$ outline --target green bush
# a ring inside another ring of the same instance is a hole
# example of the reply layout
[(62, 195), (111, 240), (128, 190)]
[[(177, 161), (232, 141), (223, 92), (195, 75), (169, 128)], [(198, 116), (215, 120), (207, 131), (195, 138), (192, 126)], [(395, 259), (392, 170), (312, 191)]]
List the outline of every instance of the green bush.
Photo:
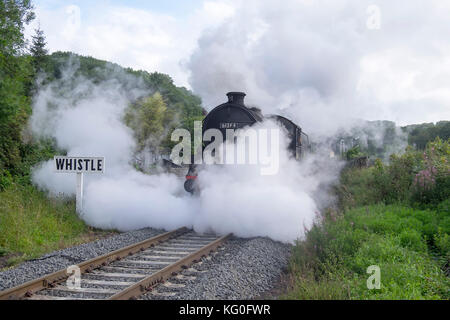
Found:
[(435, 237), (434, 241), (436, 246), (439, 251), (439, 252), (447, 262), (447, 267), (450, 260), (450, 236), (448, 232), (447, 233), (439, 229), (438, 234), (435, 235)]
[(448, 216), (450, 215), (450, 197), (449, 199), (442, 201), (437, 207), (437, 211), (442, 213), (443, 215)]
[(354, 169), (352, 168), (344, 169), (341, 174), (339, 186), (336, 187), (336, 191), (339, 198), (339, 202), (342, 209), (363, 205), (368, 205), (373, 203), (377, 203), (383, 200), (383, 197), (379, 189), (374, 186), (373, 172), (375, 169), (371, 167), (366, 169)]
[(22, 144), (20, 147), (21, 160), (15, 164), (13, 171), (12, 169), (13, 175), (8, 169), (0, 170), (0, 192), (8, 188), (14, 183), (18, 183), (24, 186), (31, 184), (31, 172), (32, 168), (35, 164), (52, 158), (56, 153), (53, 141), (51, 140), (42, 140), (35, 142), (32, 141), (26, 144)]
[[(305, 241), (298, 241), (294, 247), (291, 263), (291, 271), (294, 276), (292, 288), (286, 297), (297, 299), (449, 299), (450, 283), (442, 269), (448, 259), (436, 259), (434, 249), (438, 247), (440, 255), (448, 254), (449, 236), (440, 226), (446, 217), (436, 211), (416, 209), (399, 205), (388, 205), (378, 204), (349, 210), (342, 215), (330, 210), (326, 213), (323, 222), (315, 225), (307, 232)], [(372, 265), (380, 266), (381, 273), (381, 290), (369, 290), (366, 285), (367, 268)]]
[(366, 154), (365, 155), (362, 151), (361, 153), (360, 146), (358, 145), (350, 149), (346, 152), (345, 157), (348, 160), (350, 160), (365, 156)]
[(450, 198), (450, 140), (443, 141), (438, 138), (434, 141), (429, 143), (425, 151), (421, 152), (408, 148), (404, 154), (400, 156), (395, 154), (391, 156), (389, 164), (383, 164), (380, 160), (376, 160), (374, 166), (365, 169), (347, 168), (342, 172), (340, 184), (337, 188), (337, 193), (340, 200), (340, 204), (343, 209), (382, 202), (387, 204), (398, 203), (403, 203), (422, 208), (435, 208), (440, 203)]
[(422, 155), (419, 172), (415, 174), (412, 186), (412, 201), (413, 201), (422, 205), (430, 205), (435, 206), (446, 199), (450, 198), (450, 140), (445, 142), (438, 138), (433, 142), (429, 143)]
[(13, 179), (11, 175), (8, 170), (2, 170), (4, 171), (0, 171), (0, 192), (4, 190), (10, 186), (12, 184), (13, 180)]

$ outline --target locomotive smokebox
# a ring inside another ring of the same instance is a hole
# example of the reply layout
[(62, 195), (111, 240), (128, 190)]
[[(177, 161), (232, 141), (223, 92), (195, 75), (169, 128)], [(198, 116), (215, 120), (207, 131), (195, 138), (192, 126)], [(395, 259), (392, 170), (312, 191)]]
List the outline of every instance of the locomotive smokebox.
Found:
[(231, 103), (244, 106), (244, 97), (247, 95), (243, 92), (229, 92), (228, 94), (227, 92), (228, 102), (229, 103)]

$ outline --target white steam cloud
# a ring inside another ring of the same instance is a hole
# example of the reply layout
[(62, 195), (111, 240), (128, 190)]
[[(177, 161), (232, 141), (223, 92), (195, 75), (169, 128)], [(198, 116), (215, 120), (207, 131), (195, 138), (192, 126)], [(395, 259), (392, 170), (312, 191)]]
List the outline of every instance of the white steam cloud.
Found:
[[(105, 175), (85, 175), (85, 186), (83, 219), (91, 226), (124, 230), (138, 229), (148, 226), (169, 229), (186, 226), (201, 232), (212, 231), (222, 234), (231, 232), (239, 236), (268, 236), (276, 240), (288, 242), (303, 237), (305, 228), (310, 227), (318, 209), (318, 202), (313, 197), (332, 176), (322, 169), (314, 171), (318, 163), (311, 158), (301, 164), (289, 158), (287, 150), (279, 150), (280, 169), (277, 175), (262, 176), (258, 166), (211, 166), (199, 173), (200, 192), (199, 196), (192, 196), (183, 189), (184, 178), (169, 174), (149, 175), (136, 171), (131, 164), (135, 144), (132, 133), (122, 122), (123, 113), (129, 102), (147, 93), (138, 79), (125, 75), (121, 82), (112, 80), (96, 84), (75, 75), (76, 64), (69, 66), (62, 79), (43, 87), (36, 96), (30, 125), (35, 136), (54, 138), (58, 147), (67, 151), (68, 156), (106, 156)], [(54, 173), (52, 159), (35, 168), (33, 176), (34, 183), (53, 194), (64, 193), (71, 196), (75, 193), (75, 174)]]
[[(266, 113), (281, 113), (300, 125), (306, 132), (316, 136), (335, 137), (336, 130), (349, 125), (354, 118), (394, 120), (400, 124), (431, 121), (450, 117), (449, 102), (450, 48), (448, 44), (450, 4), (436, 0), (410, 0), (407, 4), (398, 1), (302, 0), (277, 2), (265, 0), (223, 0), (233, 9), (202, 33), (196, 49), (186, 65), (190, 73), (189, 82), (194, 92), (202, 97), (206, 108), (210, 110), (222, 102), (226, 91), (246, 91), (248, 105), (257, 105)], [(135, 170), (130, 163), (135, 145), (131, 132), (120, 120), (128, 103), (143, 95), (148, 95), (139, 79), (124, 74), (125, 82), (113, 80), (95, 84), (85, 79), (72, 77), (77, 67), (71, 66), (60, 81), (44, 86), (36, 96), (30, 125), (35, 135), (54, 138), (58, 147), (67, 151), (69, 156), (106, 156), (106, 174), (86, 176), (84, 218), (92, 226), (125, 230), (149, 226), (170, 229), (182, 226), (191, 226), (200, 231), (232, 232), (239, 236), (268, 236), (280, 241), (290, 241), (303, 236), (304, 228), (310, 226), (317, 211), (330, 200), (325, 191), (336, 178), (340, 164), (327, 161), (323, 154), (308, 158), (300, 164), (289, 159), (285, 150), (280, 155), (280, 170), (277, 176), (261, 176), (259, 168), (229, 167), (211, 167), (199, 174), (200, 196), (192, 197), (183, 190), (183, 179), (168, 174), (146, 175)], [(75, 193), (75, 177), (69, 174), (55, 174), (50, 160), (36, 168), (33, 177), (34, 182), (51, 193)], [(104, 53), (108, 42), (95, 42)], [(373, 17), (374, 9), (378, 8), (380, 21)], [(139, 47), (143, 41), (134, 41)], [(170, 29), (171, 23), (163, 25)]]
[(194, 91), (202, 97), (206, 108), (212, 108), (220, 102), (224, 91), (246, 91), (248, 104), (255, 104), (266, 112), (281, 113), (300, 125), (309, 133), (316, 135), (330, 135), (343, 126), (349, 126), (354, 119), (378, 120), (390, 120), (402, 125), (410, 123), (432, 122), (450, 118), (450, 95), (448, 89), (450, 69), (450, 49), (446, 35), (450, 32), (450, 25), (447, 21), (450, 13), (450, 3), (436, 0), (411, 0), (406, 4), (399, 1), (365, 0), (360, 1), (344, 0), (329, 1), (323, 0), (290, 0), (279, 2), (264, 0), (247, 0), (231, 2), (235, 4), (234, 14), (218, 27), (204, 32), (198, 43), (198, 48), (190, 58), (190, 83)]

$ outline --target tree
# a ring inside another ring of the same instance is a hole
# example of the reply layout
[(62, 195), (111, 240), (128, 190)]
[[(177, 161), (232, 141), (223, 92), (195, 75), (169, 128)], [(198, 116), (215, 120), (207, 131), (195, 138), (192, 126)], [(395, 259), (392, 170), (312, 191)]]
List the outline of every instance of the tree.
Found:
[(32, 54), (33, 60), (34, 71), (37, 73), (43, 70), (45, 65), (47, 61), (47, 57), (48, 51), (46, 48), (46, 43), (44, 33), (42, 29), (41, 31), (40, 26), (35, 30), (35, 35), (32, 36), (32, 45), (30, 49), (30, 53)]
[(0, 30), (1, 34), (0, 41), (0, 51), (3, 57), (8, 56), (15, 56), (20, 53), (23, 48), (25, 43), (23, 31), (24, 31), (24, 24), (27, 24), (33, 20), (35, 16), (32, 10), (31, 0), (2, 0), (0, 3)]
[(424, 150), (428, 142), (433, 141), (436, 137), (440, 137), (441, 139), (446, 140), (450, 137), (450, 121), (440, 121), (435, 124), (431, 123), (427, 123), (416, 125), (410, 125), (403, 128), (408, 132), (408, 140), (409, 144), (414, 145), (418, 148), (416, 149)]
[(124, 118), (125, 123), (134, 131), (135, 138), (138, 144), (137, 152), (141, 152), (148, 148), (151, 153), (155, 154), (159, 152), (158, 150), (160, 143), (163, 139), (164, 129), (171, 119), (167, 116), (174, 114), (170, 113), (167, 113), (167, 107), (160, 93), (157, 92), (153, 95), (142, 99), (133, 104), (126, 110)]
[(31, 78), (30, 67), (27, 58), (19, 55), (25, 50), (25, 43), (23, 31), (24, 25), (30, 22), (34, 17), (31, 4), (29, 0), (18, 1), (10, 0), (2, 0), (0, 3), (0, 177), (2, 174), (1, 170), (8, 170), (14, 173), (18, 166), (21, 158), (20, 153), (22, 144), (21, 137), (22, 128), (25, 124), (30, 111), (29, 97), (27, 95), (27, 86)]

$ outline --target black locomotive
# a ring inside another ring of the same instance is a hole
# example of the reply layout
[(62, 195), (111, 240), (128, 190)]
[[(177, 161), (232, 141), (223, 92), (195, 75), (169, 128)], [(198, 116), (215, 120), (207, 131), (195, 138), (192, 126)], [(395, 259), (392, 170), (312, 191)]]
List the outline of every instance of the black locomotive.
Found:
[[(243, 128), (247, 126), (251, 126), (257, 122), (261, 122), (266, 119), (270, 119), (275, 120), (278, 124), (286, 129), (289, 140), (288, 148), (292, 156), (296, 159), (301, 159), (309, 149), (309, 140), (308, 135), (304, 133), (300, 127), (288, 119), (278, 115), (270, 115), (264, 116), (259, 108), (250, 108), (244, 105), (244, 101), (245, 93), (241, 92), (227, 92), (228, 102), (221, 104), (208, 113), (204, 119), (202, 125), (202, 136), (209, 129), (219, 129), (224, 137), (226, 137), (226, 130), (232, 129), (234, 130)], [(192, 193), (196, 190), (195, 181), (197, 177), (197, 165), (191, 164), (189, 168), (184, 186), (185, 190)], [(208, 145), (204, 143), (202, 149), (202, 155), (204, 148)]]

